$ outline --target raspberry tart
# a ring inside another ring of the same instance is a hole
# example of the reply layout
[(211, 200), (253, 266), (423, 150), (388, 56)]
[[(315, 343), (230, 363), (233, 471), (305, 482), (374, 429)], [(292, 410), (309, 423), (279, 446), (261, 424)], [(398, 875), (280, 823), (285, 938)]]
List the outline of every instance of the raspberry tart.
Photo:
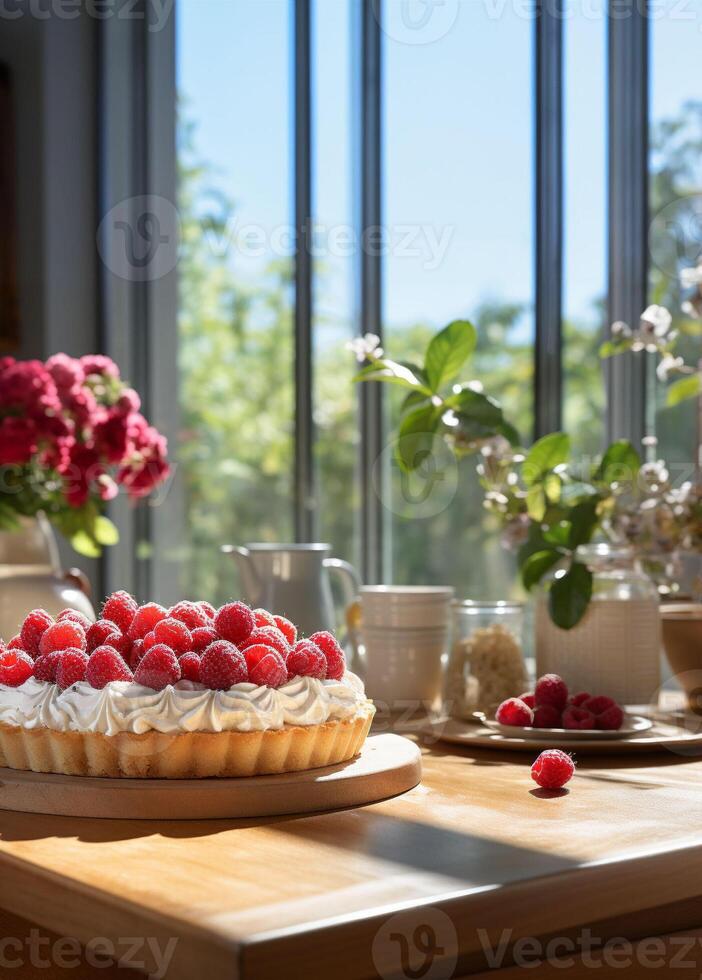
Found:
[(29, 613), (16, 636), (0, 646), (0, 767), (87, 776), (155, 778), (240, 777), (305, 770), (345, 762), (360, 753), (376, 709), (365, 696), (361, 681), (345, 667), (344, 652), (332, 633), (320, 632), (299, 640), (293, 622), (264, 610), (252, 610), (242, 602), (229, 602), (217, 610), (205, 602), (182, 601), (169, 610), (153, 602), (141, 606), (124, 591), (108, 597), (98, 622), (88, 624), (66, 610), (55, 620), (42, 609)]

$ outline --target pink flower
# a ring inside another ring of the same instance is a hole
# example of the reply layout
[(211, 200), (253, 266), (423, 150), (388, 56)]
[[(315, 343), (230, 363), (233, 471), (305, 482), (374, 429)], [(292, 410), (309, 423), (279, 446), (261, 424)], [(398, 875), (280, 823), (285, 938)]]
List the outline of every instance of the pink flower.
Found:
[(28, 462), (37, 449), (37, 434), (36, 427), (32, 421), (26, 418), (6, 417), (0, 423), (0, 465), (21, 464)]
[(132, 413), (138, 413), (141, 405), (140, 397), (134, 389), (125, 387), (116, 404), (115, 408), (123, 414), (128, 415)]
[(93, 431), (95, 443), (100, 453), (105, 456), (110, 463), (120, 463), (126, 455), (128, 447), (128, 417), (116, 410), (112, 409), (108, 411), (104, 419), (96, 424)]
[(97, 354), (81, 356), (80, 362), (85, 372), (86, 376), (93, 375), (104, 375), (116, 378), (120, 376), (119, 368), (112, 359), (104, 355)]
[(16, 409), (23, 408), (36, 414), (55, 407), (58, 403), (58, 394), (54, 381), (42, 362), (34, 361), (15, 362), (6, 366), (2, 373), (0, 388), (0, 406)]
[(80, 429), (82, 429), (92, 426), (99, 411), (99, 407), (93, 392), (88, 388), (83, 386), (64, 394), (64, 407), (74, 416), (76, 423)]
[(85, 378), (85, 371), (80, 361), (62, 353), (58, 353), (49, 358), (46, 363), (46, 367), (53, 379), (58, 389), (62, 391), (68, 391), (81, 385)]
[(86, 502), (89, 496), (91, 484), (103, 474), (103, 468), (100, 463), (98, 454), (94, 448), (81, 443), (75, 443), (71, 449), (66, 462), (62, 465), (60, 470), (64, 484), (64, 494), (71, 507), (80, 507)]

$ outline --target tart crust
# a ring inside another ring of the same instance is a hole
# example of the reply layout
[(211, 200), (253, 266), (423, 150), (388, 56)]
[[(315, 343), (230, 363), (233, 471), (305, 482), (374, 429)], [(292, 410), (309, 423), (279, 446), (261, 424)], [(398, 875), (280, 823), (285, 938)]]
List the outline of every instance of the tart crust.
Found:
[(152, 731), (142, 734), (123, 732), (113, 736), (92, 732), (56, 731), (45, 727), (30, 729), (0, 723), (0, 766), (21, 770), (99, 777), (168, 778), (245, 777), (292, 772), (332, 765), (347, 761), (360, 753), (376, 710), (371, 702), (367, 701), (360, 705), (353, 719), (308, 726), (285, 726), (281, 729), (249, 732), (230, 731), (218, 733), (194, 732), (167, 734)]

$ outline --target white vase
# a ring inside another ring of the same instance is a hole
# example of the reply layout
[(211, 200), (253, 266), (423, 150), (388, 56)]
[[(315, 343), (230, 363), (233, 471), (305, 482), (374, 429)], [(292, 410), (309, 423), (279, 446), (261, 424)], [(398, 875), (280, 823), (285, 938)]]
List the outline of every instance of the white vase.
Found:
[(67, 607), (82, 613), (92, 621), (96, 618), (89, 596), (90, 586), (84, 574), (78, 569), (63, 571), (60, 564), (57, 543), (51, 526), (42, 514), (35, 518), (21, 518), (22, 528), (16, 531), (0, 531), (0, 638), (8, 641), (17, 633), (24, 618), (33, 608), (43, 608), (54, 616)]

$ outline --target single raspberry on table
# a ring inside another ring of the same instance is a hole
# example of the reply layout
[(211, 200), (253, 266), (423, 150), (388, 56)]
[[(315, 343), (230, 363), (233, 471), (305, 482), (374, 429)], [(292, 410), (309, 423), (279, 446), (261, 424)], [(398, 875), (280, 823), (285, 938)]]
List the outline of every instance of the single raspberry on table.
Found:
[(247, 648), (244, 652), (248, 669), (249, 680), (254, 684), (276, 688), (287, 682), (288, 677), (287, 668), (283, 658), (274, 648), (261, 644)]
[(565, 683), (561, 677), (552, 673), (544, 675), (538, 679), (535, 689), (535, 702), (537, 705), (550, 704), (561, 710), (565, 707), (568, 699), (568, 689)]
[(85, 680), (89, 659), (87, 654), (82, 650), (75, 648), (59, 651), (58, 662), (56, 673), (56, 682), (59, 688), (63, 690), (80, 681)]
[(164, 644), (159, 644), (147, 651), (141, 659), (136, 669), (134, 676), (136, 683), (157, 690), (162, 690), (169, 685), (177, 683), (181, 676), (180, 666), (174, 652)]
[(212, 643), (219, 639), (217, 632), (211, 627), (198, 627), (191, 632), (191, 651), (198, 653), (202, 652)]
[(8, 641), (7, 646), (8, 649), (16, 649), (21, 650), (26, 653), (21, 636), (17, 634)]
[(139, 608), (136, 599), (125, 591), (118, 591), (110, 595), (104, 604), (102, 612), (102, 618), (112, 620), (119, 628), (121, 632), (127, 632), (129, 629)]
[(167, 618), (167, 610), (162, 606), (157, 603), (148, 603), (138, 608), (130, 625), (127, 632), (131, 640), (144, 638), (146, 634), (153, 630), (157, 622)]
[(571, 730), (592, 730), (596, 728), (595, 717), (591, 712), (584, 708), (571, 705), (567, 707), (562, 716), (562, 727)]
[(293, 646), (297, 640), (297, 628), (294, 623), (284, 617), (275, 614), (274, 619), (274, 624), (283, 634), (290, 645)]
[(196, 652), (188, 652), (179, 657), (179, 663), (181, 671), (181, 679), (196, 682), (200, 682), (200, 667), (201, 659)]
[(239, 646), (242, 651), (248, 647), (259, 644), (271, 646), (285, 658), (291, 649), (284, 636), (276, 627), (265, 626), (255, 628), (252, 632)]
[(39, 654), (39, 646), (41, 638), (46, 629), (54, 623), (53, 617), (49, 613), (42, 609), (35, 609), (28, 614), (23, 623), (20, 632), (20, 636), (25, 650), (30, 656), (35, 657)]
[(533, 719), (533, 712), (524, 702), (517, 698), (509, 698), (502, 702), (498, 707), (496, 711), (495, 718), (498, 723), (510, 726), (531, 727)]
[(327, 674), (327, 661), (323, 652), (311, 640), (299, 640), (287, 655), (286, 664), (288, 679), (298, 676), (307, 676), (319, 679), (325, 679)]
[(86, 670), (86, 679), (93, 688), (102, 689), (109, 683), (115, 681), (129, 681), (133, 680), (132, 672), (125, 662), (121, 655), (110, 646), (100, 646), (90, 656)]
[[(156, 623), (152, 632), (157, 643), (167, 645), (178, 655), (188, 652), (192, 649), (190, 632), (188, 628), (182, 621), (169, 617)], [(148, 649), (148, 645), (145, 637), (145, 645)]]
[(61, 652), (53, 652), (48, 654), (39, 656), (34, 664), (34, 675), (36, 680), (51, 683), (55, 683), (59, 661), (62, 655)]
[(12, 687), (18, 687), (31, 677), (34, 672), (34, 662), (28, 654), (18, 649), (3, 649), (0, 653), (0, 684)]
[(518, 696), (519, 700), (523, 701), (527, 706), (533, 710), (535, 707), (535, 696), (533, 692), (526, 692)]
[(242, 602), (236, 601), (223, 605), (218, 611), (214, 621), (214, 626), (221, 638), (235, 644), (242, 642), (248, 637), (255, 627), (255, 619), (252, 610)]
[(86, 634), (87, 648), (87, 652), (91, 653), (98, 647), (104, 645), (107, 637), (119, 631), (117, 626), (112, 620), (100, 619), (91, 624)]
[(215, 619), (217, 610), (208, 601), (201, 600), (198, 604), (205, 614), (207, 618), (211, 621)]
[(531, 772), (532, 779), (541, 787), (547, 789), (560, 789), (571, 779), (575, 771), (575, 765), (571, 757), (561, 750), (557, 749), (548, 749), (541, 753), (532, 765)]
[(206, 648), (200, 659), (200, 681), (207, 687), (213, 690), (227, 690), (236, 684), (249, 680), (248, 675), (247, 663), (243, 654), (233, 643), (225, 640), (217, 640)]
[(334, 636), (329, 631), (322, 631), (312, 634), (308, 639), (323, 651), (327, 661), (327, 671), (326, 675), (328, 679), (339, 680), (343, 677), (345, 670), (345, 656), (342, 648)]
[(88, 617), (78, 611), (70, 609), (64, 609), (57, 617), (57, 622), (70, 621), (80, 625), (87, 634), (92, 622)]
[(56, 651), (72, 649), (86, 650), (86, 638), (85, 633), (81, 626), (71, 621), (65, 621), (55, 623), (47, 628), (42, 635), (39, 646), (40, 655)]
[(258, 608), (253, 610), (256, 628), (260, 628), (266, 626), (276, 627), (276, 620), (272, 613), (262, 608)]
[(182, 622), (189, 630), (207, 626), (209, 622), (209, 617), (198, 603), (183, 600), (171, 608), (169, 612), (169, 618)]
[(533, 713), (533, 728), (562, 728), (562, 714), (560, 710), (549, 704), (536, 706)]

